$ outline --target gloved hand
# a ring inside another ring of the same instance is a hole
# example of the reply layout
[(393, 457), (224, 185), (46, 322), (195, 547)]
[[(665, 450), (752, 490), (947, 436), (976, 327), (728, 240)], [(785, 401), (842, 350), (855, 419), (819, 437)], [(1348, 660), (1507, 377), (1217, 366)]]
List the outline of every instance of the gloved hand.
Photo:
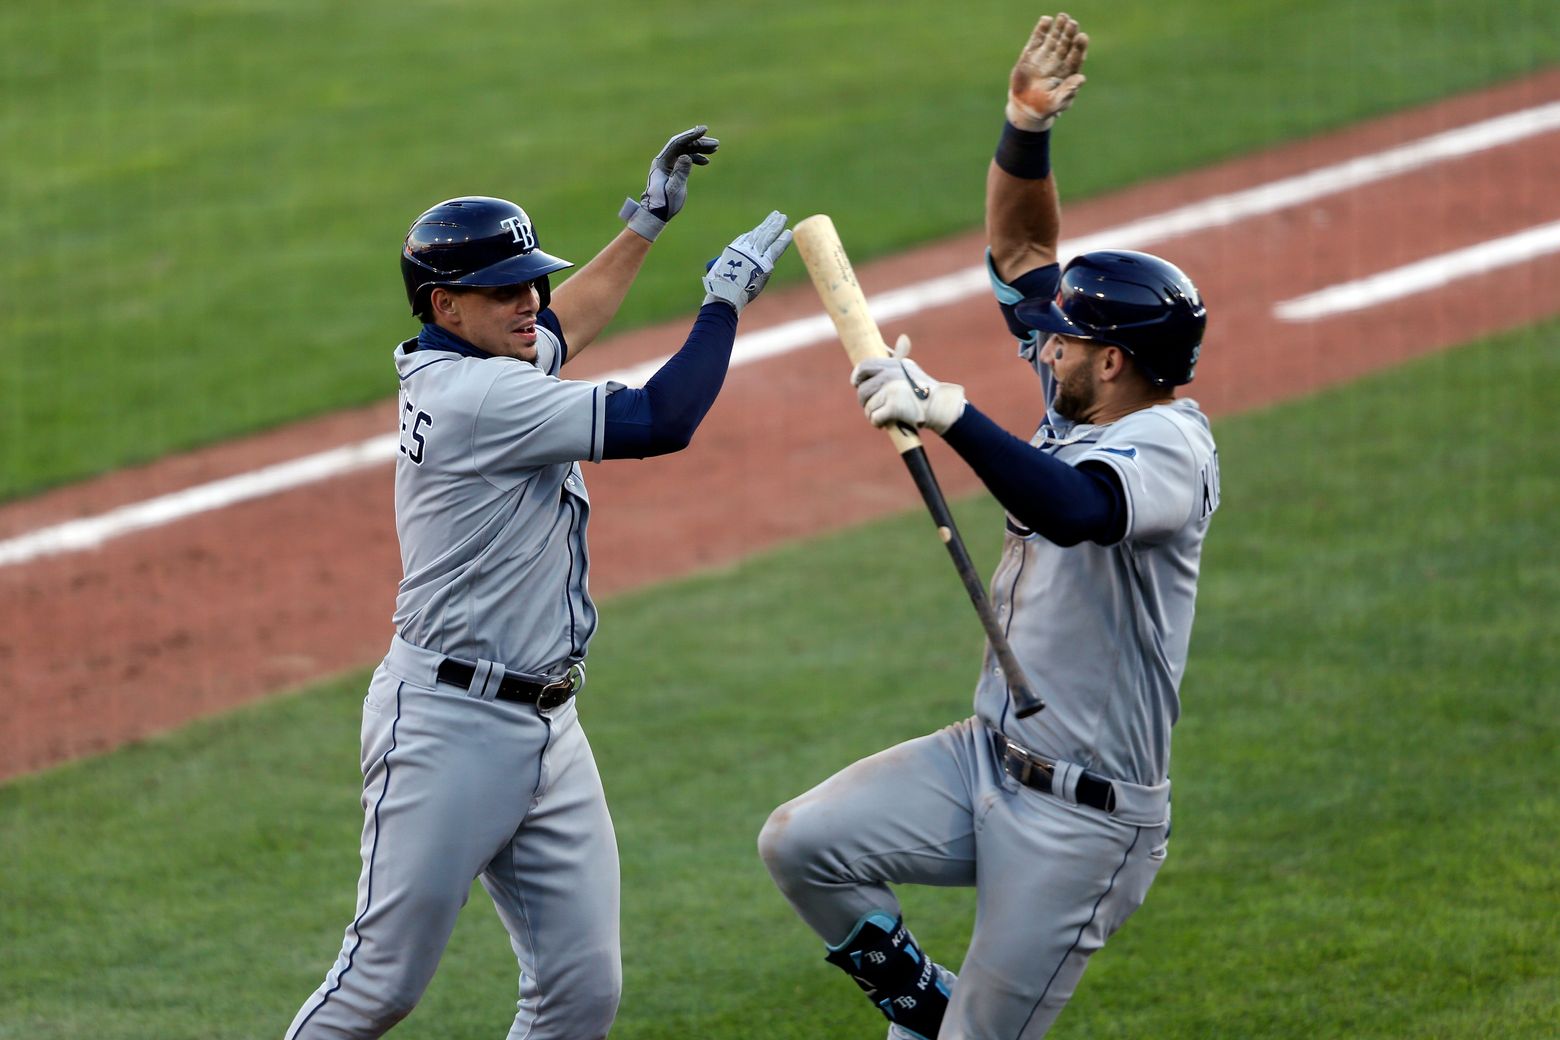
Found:
[(738, 313), (761, 292), (767, 282), (776, 262), (792, 241), (792, 232), (785, 228), (786, 215), (773, 210), (756, 228), (738, 237), (707, 267), (703, 282), (706, 292), (704, 304), (721, 300), (731, 305)]
[(1088, 36), (1078, 31), (1078, 23), (1067, 14), (1041, 17), (1012, 70), (1006, 112), (1007, 121), (1020, 130), (1035, 132), (1049, 129), (1057, 116), (1071, 105), (1085, 79), (1081, 72), (1088, 44)]
[(619, 214), (629, 228), (649, 241), (654, 241), (669, 220), (679, 212), (685, 203), (687, 178), (692, 165), (709, 165), (708, 156), (716, 151), (719, 143), (717, 139), (705, 135), (708, 126), (699, 125), (673, 136), (652, 161), (645, 190), (638, 202), (627, 198)]
[(966, 403), (964, 388), (960, 385), (933, 380), (908, 356), (911, 345), (908, 336), (900, 335), (891, 356), (867, 359), (854, 367), (850, 377), (869, 421), (879, 428), (895, 423), (917, 427), (924, 426), (942, 434), (961, 417)]

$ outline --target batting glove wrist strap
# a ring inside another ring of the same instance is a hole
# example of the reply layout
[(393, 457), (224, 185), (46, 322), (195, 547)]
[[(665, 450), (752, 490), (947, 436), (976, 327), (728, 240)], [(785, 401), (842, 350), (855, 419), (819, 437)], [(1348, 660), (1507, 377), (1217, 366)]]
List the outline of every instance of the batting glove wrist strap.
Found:
[(721, 300), (732, 305), (738, 312), (761, 292), (769, 273), (758, 259), (733, 245), (725, 249), (720, 256), (710, 263), (702, 281), (707, 293), (705, 301)]
[(942, 435), (962, 417), (967, 403), (963, 385), (948, 383), (939, 383), (933, 390), (926, 404), (924, 426)]
[(1056, 121), (1056, 115), (1042, 115), (1033, 111), (1010, 97), (1005, 107), (1005, 118), (1008, 124), (1019, 130), (1030, 133), (1043, 133), (1049, 131)]
[(628, 229), (653, 243), (666, 226), (667, 220), (656, 217), (651, 211), (640, 203), (630, 198), (626, 199), (617, 216), (626, 223)]
[(993, 159), (1001, 169), (1015, 177), (1031, 180), (1042, 180), (1050, 174), (1051, 168), (1049, 153), (1050, 130), (1035, 132), (1023, 130), (1009, 121), (1005, 124)]

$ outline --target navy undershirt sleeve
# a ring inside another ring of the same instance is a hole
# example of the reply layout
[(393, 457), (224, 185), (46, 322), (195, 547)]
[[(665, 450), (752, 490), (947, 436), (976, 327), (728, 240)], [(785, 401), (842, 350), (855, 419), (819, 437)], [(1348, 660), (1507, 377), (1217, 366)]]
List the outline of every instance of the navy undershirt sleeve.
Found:
[(1075, 467), (1007, 432), (968, 403), (962, 415), (949, 429), (943, 439), (959, 453), (1013, 518), (1059, 546), (1072, 546), (1087, 540), (1109, 545), (1124, 538), (1127, 513), (1123, 489), (1115, 472), (1108, 465), (1087, 462)]
[(1015, 311), (1016, 304), (1025, 300), (1051, 300), (1056, 294), (1060, 284), (1060, 265), (1053, 263), (1026, 272), (1009, 283), (1009, 288), (1018, 294), (1018, 300), (1013, 300), (1010, 294), (1006, 300), (999, 296), (998, 304), (1004, 320), (1012, 334), (1018, 339), (1027, 343), (1036, 335), (1036, 331), (1017, 318)]
[(729, 365), (737, 324), (737, 312), (728, 304), (717, 302), (703, 305), (683, 347), (660, 367), (643, 388), (626, 388), (613, 391), (606, 398), (602, 458), (642, 458), (674, 452), (686, 447), (720, 391)]

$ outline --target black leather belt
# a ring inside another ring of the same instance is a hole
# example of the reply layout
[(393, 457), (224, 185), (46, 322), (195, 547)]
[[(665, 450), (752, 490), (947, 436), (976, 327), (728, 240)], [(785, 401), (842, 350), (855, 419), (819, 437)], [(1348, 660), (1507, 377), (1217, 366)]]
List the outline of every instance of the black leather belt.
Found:
[[(566, 703), (583, 685), (583, 666), (576, 664), (561, 678), (545, 684), (539, 684), (508, 674), (501, 680), (495, 699), (519, 703), (534, 704), (541, 709), (550, 709)], [(437, 670), (437, 681), (469, 690), (476, 674), (476, 668), (471, 664), (451, 658), (444, 658)]]
[[(1052, 786), (1055, 773), (1055, 763), (1008, 740), (1000, 734), (994, 734), (994, 742), (999, 756), (1007, 773), (1024, 785), (1048, 794), (1057, 795)], [(1114, 787), (1109, 780), (1096, 774), (1082, 770), (1075, 788), (1076, 802), (1110, 814), (1114, 812), (1116, 803)]]

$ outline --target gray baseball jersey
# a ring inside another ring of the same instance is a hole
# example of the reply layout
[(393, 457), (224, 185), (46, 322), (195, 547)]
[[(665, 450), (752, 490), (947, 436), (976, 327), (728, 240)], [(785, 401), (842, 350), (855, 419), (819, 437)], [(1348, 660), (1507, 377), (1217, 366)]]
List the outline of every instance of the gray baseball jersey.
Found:
[[(914, 983), (888, 990), (892, 1038), (915, 1038), (895, 1015), (911, 1020), (932, 986), (947, 994), (939, 1040), (1041, 1037), (1065, 1006), (1090, 957), (1140, 905), (1167, 854), (1169, 827), (1169, 733), (1179, 713), (1178, 688), (1185, 664), (1203, 539), (1219, 497), (1217, 458), (1206, 418), (1189, 399), (1146, 408), (1102, 426), (1073, 425), (1050, 411), (1053, 383), (1033, 338), (1020, 350), (1042, 377), (1048, 414), (1030, 443), (1070, 464), (1100, 461), (1119, 476), (1127, 510), (1126, 535), (1118, 544), (1057, 546), (1008, 516), (1003, 555), (991, 582), (991, 597), (1017, 657), (1048, 707), (1028, 720), (1015, 719), (1004, 679), (989, 652), (975, 687), (976, 716), (859, 761), (774, 811), (759, 837), (759, 849), (774, 881), (799, 914), (829, 946), (831, 960), (861, 949), (890, 963), (915, 940), (885, 925), (870, 945), (870, 921), (895, 922), (902, 915), (894, 884), (975, 886), (979, 905), (972, 939), (957, 976), (916, 952)], [(1009, 740), (1053, 762), (1049, 794), (1019, 783), (1000, 758)], [(1115, 806), (1107, 812), (1079, 794), (1090, 773), (1109, 780)], [(1000, 300), (1011, 302), (1019, 294), (994, 278)]]
[[(401, 441), (394, 502), (404, 570), (393, 623), (409, 643), (469, 660), (491, 660), (531, 674), (558, 674), (583, 657), (596, 623), (596, 610), (587, 591), (589, 498), (577, 460), (601, 460), (606, 385), (557, 379), (563, 352), (555, 333), (539, 322), (536, 363), (501, 357), (478, 358), (431, 350), (398, 350), (395, 359), (401, 382)], [(563, 595), (534, 593), (562, 589)]]
[[(496, 698), (504, 677), (553, 678), (584, 658), (597, 618), (589, 593), (585, 537), (590, 505), (578, 462), (602, 457), (603, 399), (614, 387), (556, 378), (565, 353), (551, 314), (542, 312), (535, 363), (403, 344), (394, 356), (401, 381), (401, 436), (395, 483), (397, 525), (405, 571), (395, 611), (396, 637), (369, 685), (361, 736), (364, 821), (357, 909), (332, 970), (294, 1018), (288, 1040), (380, 1036), (415, 1006), (433, 974), (474, 878), (481, 878), (510, 936), (520, 969), (518, 1009), (509, 1036), (530, 1040), (605, 1037), (621, 991), (618, 854), (600, 779), (572, 699), (547, 707)], [(474, 667), (468, 687), (439, 679), (448, 657)]]
[[(1016, 654), (1048, 708), (1024, 721), (1015, 718), (997, 662), (989, 654), (974, 696), (979, 717), (1040, 754), (1139, 785), (1156, 786), (1168, 779), (1171, 728), (1179, 716), (1178, 688), (1186, 661), (1204, 535), (1219, 499), (1217, 455), (1208, 422), (1193, 400), (1181, 399), (1136, 411), (1106, 426), (1077, 425), (1049, 411), (1030, 443), (1074, 466), (1087, 461), (1108, 465), (1121, 481), (1128, 515), (1125, 539), (1113, 545), (1056, 546), (1008, 516), (1002, 556), (991, 581), (991, 599)], [(1048, 407), (1054, 391), (1050, 369), (1038, 361), (1036, 346), (1022, 350), (1042, 378)]]

